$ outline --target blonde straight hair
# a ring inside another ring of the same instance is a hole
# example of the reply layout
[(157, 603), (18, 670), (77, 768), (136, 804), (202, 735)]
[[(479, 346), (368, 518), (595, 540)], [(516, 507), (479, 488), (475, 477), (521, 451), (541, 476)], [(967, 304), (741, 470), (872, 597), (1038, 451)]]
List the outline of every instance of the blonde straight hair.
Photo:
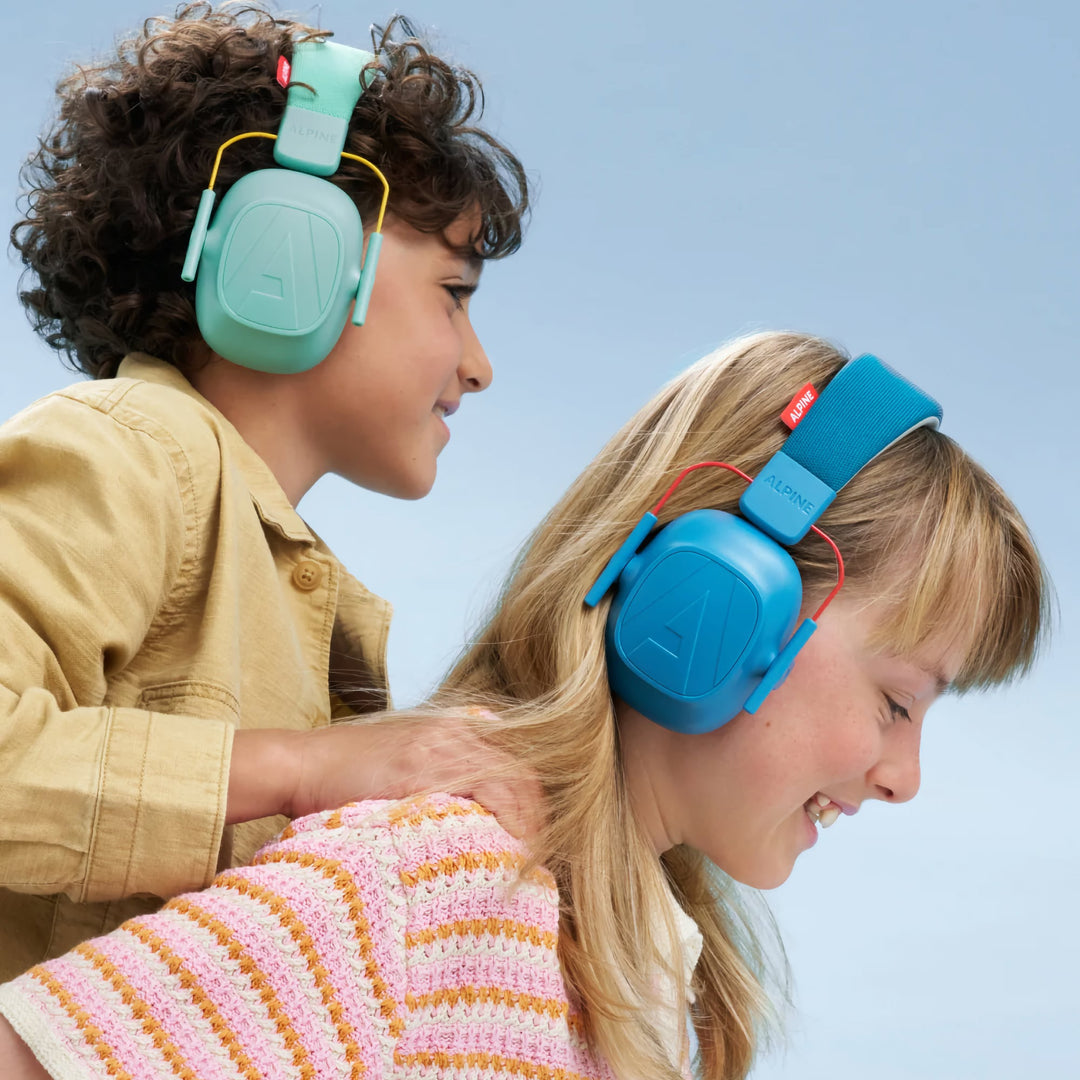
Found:
[[(692, 1014), (705, 1078), (745, 1077), (770, 1014), (763, 939), (744, 913), (733, 884), (699, 853), (679, 846), (658, 859), (633, 814), (621, 769), (618, 730), (605, 666), (604, 623), (608, 602), (589, 610), (581, 601), (605, 564), (645, 511), (654, 505), (681, 469), (702, 460), (723, 460), (755, 476), (786, 438), (780, 411), (807, 381), (822, 389), (847, 359), (826, 341), (794, 333), (765, 333), (739, 340), (701, 360), (666, 386), (615, 435), (537, 528), (518, 560), (489, 620), (422, 712), (466, 707), (485, 737), (536, 771), (547, 796), (548, 825), (534, 846), (534, 860), (553, 872), (563, 904), (559, 950), (567, 986), (584, 1014), (591, 1040), (619, 1077), (678, 1078), (655, 1027), (655, 975), (664, 968), (677, 977), (680, 946), (664, 891), (670, 890), (700, 928), (705, 942), (694, 976)], [(922, 427), (882, 454), (843, 490), (819, 522), (845, 554), (848, 592), (889, 601), (880, 644), (904, 653), (943, 635), (969, 643), (955, 689), (999, 684), (1031, 665), (1047, 607), (1047, 583), (1034, 544), (1017, 511), (993, 480), (944, 434)], [(689, 475), (663, 509), (660, 524), (699, 506), (735, 512), (745, 482), (725, 470), (704, 469)], [(836, 567), (829, 547), (812, 536), (793, 548), (808, 606), (833, 586)]]

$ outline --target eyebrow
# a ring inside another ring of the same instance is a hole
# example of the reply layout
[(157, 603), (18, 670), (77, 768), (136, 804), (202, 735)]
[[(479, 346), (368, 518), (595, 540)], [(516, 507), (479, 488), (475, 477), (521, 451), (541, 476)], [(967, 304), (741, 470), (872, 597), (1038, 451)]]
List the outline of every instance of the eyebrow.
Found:
[(909, 655), (898, 657), (907, 662), (917, 671), (932, 678), (936, 695), (948, 694), (953, 688), (952, 682), (945, 677), (944, 673), (940, 667), (925, 667), (914, 658)]
[(444, 234), (443, 239), (444, 248), (455, 258), (465, 262), (468, 269), (475, 271), (479, 274), (482, 270), (486, 259), (480, 255), (473, 244), (453, 245), (447, 241)]
[(952, 686), (951, 680), (946, 679), (943, 674), (939, 669), (934, 669), (927, 672), (934, 678), (936, 691), (938, 695), (947, 694)]
[(484, 260), (474, 254), (470, 255), (462, 255), (465, 264), (464, 271), (464, 275), (474, 277), (474, 287), (479, 284), (482, 276), (484, 265)]

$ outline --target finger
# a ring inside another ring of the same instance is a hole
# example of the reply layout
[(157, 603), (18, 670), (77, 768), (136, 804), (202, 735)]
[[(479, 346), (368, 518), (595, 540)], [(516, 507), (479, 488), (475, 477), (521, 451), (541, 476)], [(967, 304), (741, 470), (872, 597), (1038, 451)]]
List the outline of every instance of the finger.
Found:
[(469, 796), (494, 814), (499, 823), (505, 830), (518, 839), (526, 841), (535, 837), (542, 829), (545, 821), (543, 796), (541, 786), (535, 778), (523, 777), (514, 782), (505, 781), (476, 784)]

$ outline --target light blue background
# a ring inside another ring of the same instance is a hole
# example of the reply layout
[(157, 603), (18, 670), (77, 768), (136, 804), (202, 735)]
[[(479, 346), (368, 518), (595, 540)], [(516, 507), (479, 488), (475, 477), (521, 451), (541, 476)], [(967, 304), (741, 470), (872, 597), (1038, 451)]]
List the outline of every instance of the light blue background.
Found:
[[(1080, 9), (1066, 2), (789, 2), (656, 4), (415, 0), (404, 9), (430, 30), (437, 47), (483, 75), (491, 126), (519, 152), (539, 186), (535, 220), (522, 253), (488, 269), (473, 314), (497, 372), (494, 388), (455, 415), (435, 494), (417, 504), (395, 503), (325, 480), (301, 508), (348, 564), (398, 606), (390, 660), (398, 702), (416, 700), (458, 649), (527, 531), (611, 432), (666, 378), (719, 341), (749, 329), (806, 329), (889, 360), (944, 402), (946, 428), (1005, 484), (1031, 523), (1058, 587), (1062, 619), (1052, 649), (1029, 680), (1004, 693), (938, 704), (926, 728), (923, 793), (904, 808), (872, 807), (831, 829), (771, 898), (796, 972), (796, 1005), (787, 1052), (762, 1061), (756, 1079), (1073, 1077), (1078, 1074), (1077, 791), (1080, 751), (1073, 677), (1077, 661), (1076, 488), (1078, 229)], [(64, 62), (88, 54), (149, 13), (142, 0), (59, 1), (8, 12), (0, 182), (10, 221), (17, 168), (48, 111), (51, 86)], [(31, 333), (13, 299), (17, 269), (8, 261), (3, 276), (1, 412), (6, 415), (70, 378)], [(390, 11), (331, 0), (306, 13), (347, 43), (364, 44), (367, 22)]]

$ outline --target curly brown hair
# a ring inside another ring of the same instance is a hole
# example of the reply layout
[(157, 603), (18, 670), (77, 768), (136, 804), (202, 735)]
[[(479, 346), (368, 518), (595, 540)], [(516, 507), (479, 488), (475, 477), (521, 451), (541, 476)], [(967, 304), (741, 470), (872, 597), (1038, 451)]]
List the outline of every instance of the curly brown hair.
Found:
[[(331, 37), (328, 32), (249, 6), (216, 8), (204, 2), (183, 5), (174, 16), (148, 19), (141, 32), (118, 43), (115, 55), (100, 64), (79, 67), (58, 83), (59, 114), (21, 173), (28, 191), (25, 215), (10, 232), (33, 283), (19, 292), (34, 327), (71, 367), (93, 377), (111, 377), (125, 353), (141, 350), (189, 370), (200, 338), (194, 309), (194, 287), (179, 278), (191, 227), (219, 145), (234, 134), (251, 130), (277, 130), (287, 95), (274, 76), (280, 55), (290, 59), (296, 42)], [(374, 161), (391, 180), (391, 213), (423, 232), (440, 233), (464, 213), (479, 210), (473, 250), (483, 259), (507, 256), (519, 247), (528, 206), (528, 181), (519, 160), (493, 136), (472, 124), (483, 112), (482, 86), (475, 75), (429, 54), (404, 18), (396, 17), (385, 27), (371, 31), (377, 75), (360, 97), (351, 122), (345, 149)], [(220, 196), (240, 175), (274, 165), (269, 141), (250, 138), (235, 145), (224, 155), (216, 186)], [(382, 188), (365, 167), (347, 160), (331, 179), (353, 197), (365, 221), (377, 208)]]

